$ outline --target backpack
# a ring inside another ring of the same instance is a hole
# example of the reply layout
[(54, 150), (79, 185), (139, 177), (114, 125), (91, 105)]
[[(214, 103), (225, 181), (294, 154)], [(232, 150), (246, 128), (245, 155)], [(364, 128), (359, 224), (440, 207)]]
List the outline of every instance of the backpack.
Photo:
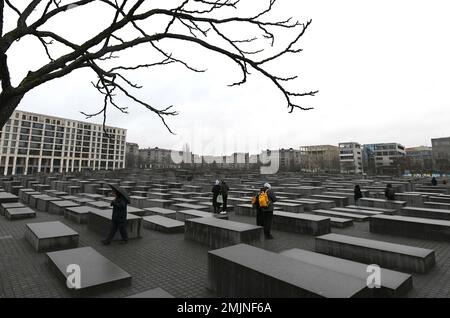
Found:
[(259, 195), (258, 201), (259, 205), (261, 208), (265, 208), (269, 207), (269, 198), (267, 192), (268, 191), (262, 191)]

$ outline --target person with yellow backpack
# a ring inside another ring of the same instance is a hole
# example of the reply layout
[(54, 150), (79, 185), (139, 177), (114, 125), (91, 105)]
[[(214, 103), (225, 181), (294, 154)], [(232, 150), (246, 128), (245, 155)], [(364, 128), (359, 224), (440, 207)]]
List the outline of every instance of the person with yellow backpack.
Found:
[(277, 199), (274, 193), (271, 189), (271, 185), (269, 183), (265, 183), (263, 187), (260, 191), (258, 195), (253, 198), (252, 201), (257, 210), (257, 225), (264, 227), (264, 235), (266, 239), (271, 239), (275, 238), (271, 235), (271, 227), (273, 215), (274, 208), (274, 204), (277, 200)]
[(259, 194), (265, 191), (264, 187), (263, 189), (262, 187), (259, 192), (254, 196), (252, 198), (252, 205), (256, 210), (256, 225), (259, 226), (263, 226), (264, 224), (263, 220), (264, 221), (262, 212), (261, 208), (259, 204)]

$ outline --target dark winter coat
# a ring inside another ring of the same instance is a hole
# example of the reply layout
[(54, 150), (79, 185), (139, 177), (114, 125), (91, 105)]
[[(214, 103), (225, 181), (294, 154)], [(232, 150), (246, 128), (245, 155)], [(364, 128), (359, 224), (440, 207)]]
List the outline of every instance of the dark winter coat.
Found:
[(223, 182), (221, 185), (221, 192), (224, 197), (227, 197), (228, 196), (229, 186), (227, 184)]
[(213, 193), (213, 199), (215, 202), (219, 194), (221, 194), (221, 189), (222, 189), (220, 185), (214, 185), (211, 192)]
[(360, 189), (355, 189), (354, 192), (354, 200), (356, 201), (363, 197), (363, 195)]
[(395, 200), (395, 190), (392, 188), (386, 188), (385, 193), (385, 197), (389, 200)]
[(112, 221), (119, 222), (126, 222), (127, 216), (127, 202), (125, 198), (121, 196), (118, 197), (111, 202), (111, 206), (113, 207), (112, 220)]

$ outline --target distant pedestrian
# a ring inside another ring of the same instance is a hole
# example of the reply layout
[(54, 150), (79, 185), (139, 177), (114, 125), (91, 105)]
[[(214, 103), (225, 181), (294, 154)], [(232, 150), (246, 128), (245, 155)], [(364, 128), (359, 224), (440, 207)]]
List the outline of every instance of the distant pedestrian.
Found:
[(107, 238), (101, 242), (105, 245), (109, 245), (113, 239), (118, 229), (122, 238), (122, 242), (127, 243), (128, 241), (128, 236), (126, 227), (127, 215), (127, 200), (120, 192), (113, 188), (112, 192), (115, 199), (110, 203), (113, 208), (112, 217), (112, 224), (110, 232)]
[(274, 209), (274, 204), (277, 200), (277, 199), (274, 193), (271, 189), (271, 185), (269, 183), (265, 183), (263, 187), (263, 191), (260, 192), (258, 199), (259, 205), (262, 211), (263, 219), (264, 235), (266, 239), (271, 239), (275, 238), (271, 235), (271, 228)]
[(436, 178), (434, 177), (433, 176), (431, 182), (432, 186), (437, 186), (438, 183)]
[(221, 191), (223, 204), (222, 202), (222, 210), (221, 214), (226, 214), (227, 212), (227, 202), (229, 187), (225, 181), (223, 179), (221, 182)]
[(252, 205), (256, 210), (256, 224), (259, 226), (264, 226), (264, 222), (263, 213), (259, 204), (259, 195), (260, 193), (265, 191), (265, 189), (263, 188), (261, 188), (259, 193), (255, 195), (252, 199)]
[(387, 186), (385, 190), (385, 196), (387, 200), (395, 200), (395, 191), (392, 186), (392, 184), (387, 184)]
[(447, 185), (448, 181), (448, 178), (446, 174), (443, 178), (443, 184), (446, 185)]
[(222, 203), (218, 202), (218, 198), (221, 194), (221, 188), (220, 181), (218, 180), (216, 180), (211, 192), (213, 193), (213, 197), (212, 201), (213, 205), (214, 213), (219, 213), (221, 204)]
[(356, 205), (359, 206), (359, 199), (363, 197), (363, 194), (362, 193), (359, 185), (355, 185), (354, 190), (354, 200)]

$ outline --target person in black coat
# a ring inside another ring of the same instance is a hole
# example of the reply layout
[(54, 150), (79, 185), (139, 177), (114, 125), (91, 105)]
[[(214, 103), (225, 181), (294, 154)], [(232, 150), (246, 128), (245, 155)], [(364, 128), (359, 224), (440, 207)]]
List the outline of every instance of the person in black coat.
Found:
[(387, 184), (387, 186), (385, 190), (385, 196), (387, 200), (395, 200), (395, 191), (392, 186), (392, 184)]
[(222, 209), (222, 214), (226, 214), (227, 212), (227, 202), (229, 187), (223, 179), (221, 182), (221, 192), (223, 200)]
[(256, 225), (259, 226), (264, 226), (264, 219), (262, 210), (259, 204), (259, 193), (263, 192), (264, 190), (265, 192), (265, 188), (261, 188), (260, 191), (255, 197), (255, 201), (254, 205), (253, 205), (256, 210)]
[(267, 194), (269, 199), (269, 203), (268, 207), (264, 208), (261, 208), (263, 216), (264, 235), (266, 239), (271, 239), (275, 238), (271, 235), (271, 227), (273, 215), (274, 208), (274, 204), (277, 200), (277, 199), (269, 183), (265, 183), (267, 184), (264, 184), (263, 191), (268, 193)]
[(432, 186), (437, 186), (438, 183), (436, 178), (434, 176), (431, 181)]
[(359, 199), (363, 197), (361, 190), (359, 185), (355, 185), (354, 190), (354, 200), (356, 205), (359, 205)]
[(220, 206), (221, 204), (217, 202), (217, 198), (221, 193), (222, 188), (219, 181), (217, 180), (216, 180), (211, 192), (213, 193), (213, 197), (212, 201), (214, 210), (214, 213), (219, 213), (220, 211)]
[(113, 208), (112, 217), (112, 224), (110, 232), (108, 236), (102, 243), (105, 245), (109, 245), (113, 239), (116, 232), (119, 230), (123, 242), (126, 243), (128, 242), (128, 236), (126, 228), (127, 212), (127, 200), (119, 193), (113, 190), (113, 194), (116, 198), (110, 203)]

